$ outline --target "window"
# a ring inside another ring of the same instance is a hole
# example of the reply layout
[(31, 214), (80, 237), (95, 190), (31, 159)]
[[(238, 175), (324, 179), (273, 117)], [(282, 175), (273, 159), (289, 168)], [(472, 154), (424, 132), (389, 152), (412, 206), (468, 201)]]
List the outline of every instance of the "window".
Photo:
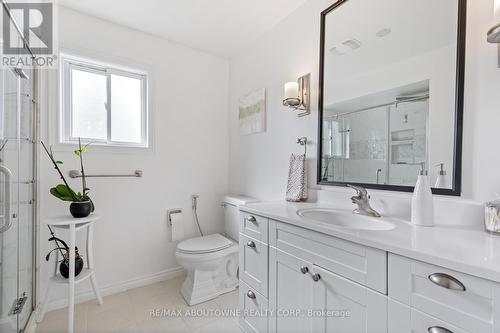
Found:
[(85, 60), (63, 56), (61, 73), (61, 142), (66, 143), (75, 143), (80, 137), (86, 141), (90, 141), (96, 144), (114, 146), (137, 147), (148, 147), (147, 74), (143, 72), (123, 69)]

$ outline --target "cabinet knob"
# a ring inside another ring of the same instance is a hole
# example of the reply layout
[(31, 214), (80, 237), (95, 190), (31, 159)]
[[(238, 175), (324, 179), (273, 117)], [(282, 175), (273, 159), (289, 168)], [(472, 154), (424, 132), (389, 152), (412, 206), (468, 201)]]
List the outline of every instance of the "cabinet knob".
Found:
[(433, 326), (428, 328), (428, 333), (453, 333), (453, 332), (445, 328), (437, 326)]
[(312, 279), (316, 282), (318, 282), (321, 278), (320, 274), (316, 273), (312, 275)]
[(254, 223), (258, 222), (257, 221), (255, 217), (253, 216), (249, 216), (247, 219), (247, 221)]
[(250, 290), (248, 290), (247, 295), (248, 298), (252, 299), (256, 299), (256, 296), (254, 292)]
[(251, 240), (247, 242), (247, 246), (251, 248), (256, 248), (256, 244), (252, 241)]
[(441, 287), (448, 289), (460, 291), (465, 291), (466, 289), (463, 283), (461, 282), (457, 279), (447, 274), (441, 273), (436, 273), (428, 276), (428, 279), (433, 283)]
[(304, 266), (300, 268), (301, 273), (304, 274), (308, 273), (309, 271), (308, 267)]

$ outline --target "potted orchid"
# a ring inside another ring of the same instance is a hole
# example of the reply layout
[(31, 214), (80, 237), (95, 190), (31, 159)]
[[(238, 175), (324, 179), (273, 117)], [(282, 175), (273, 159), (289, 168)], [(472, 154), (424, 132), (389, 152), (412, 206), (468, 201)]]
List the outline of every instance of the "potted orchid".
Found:
[(82, 192), (75, 192), (69, 185), (60, 168), (63, 163), (62, 161), (55, 158), (52, 148), (48, 149), (42, 141), (41, 143), (44, 149), (59, 175), (63, 183), (56, 186), (50, 189), (50, 193), (57, 198), (63, 201), (71, 202), (70, 207), (70, 212), (74, 218), (80, 218), (90, 216), (90, 213), (94, 212), (95, 208), (94, 204), (89, 195), (90, 190), (87, 186), (83, 159), (83, 155), (87, 152), (89, 144), (82, 146), (80, 138), (78, 141), (79, 145), (79, 149), (75, 150), (74, 154), (79, 158), (80, 162), (82, 186)]

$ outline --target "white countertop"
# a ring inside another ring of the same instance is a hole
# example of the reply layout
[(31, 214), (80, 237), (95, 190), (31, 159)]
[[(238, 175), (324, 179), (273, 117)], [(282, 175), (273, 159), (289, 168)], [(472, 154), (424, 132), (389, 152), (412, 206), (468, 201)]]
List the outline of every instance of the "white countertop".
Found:
[(342, 210), (332, 206), (322, 203), (261, 202), (246, 205), (239, 208), (243, 211), (273, 219), (347, 240), (393, 253), (487, 279), (500, 282), (500, 236), (489, 234), (484, 231), (466, 227), (443, 226), (425, 227), (414, 226), (403, 220), (384, 216), (383, 219), (396, 225), (394, 229), (381, 231), (348, 229), (305, 218), (297, 215), (297, 210), (307, 208), (328, 208)]

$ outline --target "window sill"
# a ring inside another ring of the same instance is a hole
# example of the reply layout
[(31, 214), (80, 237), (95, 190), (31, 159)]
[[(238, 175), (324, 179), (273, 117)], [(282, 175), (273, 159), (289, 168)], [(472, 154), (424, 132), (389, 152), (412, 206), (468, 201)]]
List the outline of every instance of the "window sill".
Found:
[[(137, 145), (139, 146), (121, 145), (111, 145), (95, 142), (97, 143), (91, 143), (89, 147), (89, 153), (126, 154), (149, 154), (154, 152), (154, 151), (150, 143), (149, 147)], [(78, 142), (55, 142), (52, 147), (54, 151), (59, 152), (72, 152), (78, 148)], [(84, 144), (82, 141), (82, 145)]]

